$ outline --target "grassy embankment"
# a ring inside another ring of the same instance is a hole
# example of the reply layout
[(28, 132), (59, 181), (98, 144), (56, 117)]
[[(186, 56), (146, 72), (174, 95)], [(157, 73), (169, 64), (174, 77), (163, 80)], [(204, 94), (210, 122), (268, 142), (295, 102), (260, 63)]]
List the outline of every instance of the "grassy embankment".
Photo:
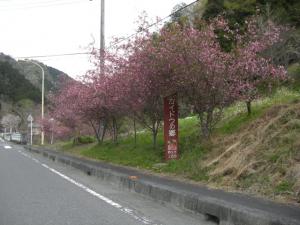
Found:
[(122, 138), (117, 145), (108, 141), (100, 145), (92, 144), (73, 147), (72, 142), (59, 145), (61, 150), (67, 152), (90, 158), (128, 166), (146, 169), (161, 173), (174, 174), (179, 177), (201, 182), (210, 186), (231, 190), (245, 191), (284, 201), (300, 202), (300, 103), (300, 92), (281, 89), (272, 96), (253, 102), (253, 114), (247, 117), (245, 103), (238, 103), (226, 109), (222, 120), (213, 134), (211, 142), (204, 142), (200, 137), (197, 117), (188, 117), (179, 121), (180, 143), (180, 160), (172, 161), (162, 164), (163, 160), (163, 132), (159, 132), (157, 149), (153, 151), (151, 134), (147, 132), (138, 133), (137, 145), (134, 147), (134, 138), (130, 136)]

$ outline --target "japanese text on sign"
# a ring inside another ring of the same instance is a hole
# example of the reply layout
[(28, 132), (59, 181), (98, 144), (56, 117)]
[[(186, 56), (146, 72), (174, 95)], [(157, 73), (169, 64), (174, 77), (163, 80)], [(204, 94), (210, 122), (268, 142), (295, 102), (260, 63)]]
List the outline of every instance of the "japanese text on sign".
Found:
[(177, 94), (175, 94), (164, 98), (164, 129), (165, 149), (165, 159), (167, 160), (174, 159), (178, 159), (178, 111)]

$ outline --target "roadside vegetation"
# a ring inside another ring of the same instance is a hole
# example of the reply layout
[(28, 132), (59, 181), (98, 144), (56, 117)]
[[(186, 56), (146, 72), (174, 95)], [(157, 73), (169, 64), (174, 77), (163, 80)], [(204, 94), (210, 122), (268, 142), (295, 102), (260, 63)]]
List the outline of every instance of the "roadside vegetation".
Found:
[(207, 142), (199, 135), (198, 127), (199, 119), (195, 116), (190, 116), (179, 120), (180, 146), (180, 160), (164, 162), (163, 132), (159, 129), (158, 138), (158, 147), (154, 150), (152, 146), (151, 132), (142, 130), (138, 133), (136, 145), (134, 143), (134, 137), (132, 133), (120, 138), (119, 143), (112, 143), (109, 139), (102, 143), (74, 144), (73, 140), (66, 142), (59, 142), (50, 147), (55, 148), (66, 153), (75, 154), (79, 156), (137, 168), (149, 170), (153, 172), (175, 176), (179, 179), (187, 179), (216, 188), (226, 189), (232, 191), (240, 191), (263, 196), (280, 201), (296, 203), (300, 201), (299, 193), (300, 189), (299, 177), (300, 173), (299, 163), (300, 159), (300, 144), (299, 140), (300, 132), (300, 92), (286, 88), (282, 88), (270, 96), (253, 102), (253, 112), (251, 116), (247, 116), (247, 112), (244, 103), (238, 103), (226, 109), (222, 119), (213, 133), (211, 141)]
[[(44, 130), (49, 135), (54, 133), (55, 139), (72, 140), (68, 142), (57, 143), (54, 147), (65, 152), (89, 158), (175, 176), (180, 179), (187, 179), (213, 187), (250, 193), (288, 202), (300, 203), (300, 146), (299, 141), (300, 131), (299, 52), (300, 40), (295, 15), (284, 21), (276, 20), (270, 13), (270, 9), (278, 13), (272, 5), (265, 4), (265, 1), (234, 1), (217, 2), (207, 1), (207, 11), (203, 10), (203, 5), (194, 5), (194, 15), (186, 8), (182, 11), (174, 10), (170, 21), (151, 32), (146, 17), (141, 17), (139, 29), (140, 33), (115, 48), (105, 52), (92, 51), (96, 66), (82, 77), (81, 81), (69, 81), (61, 85), (60, 89), (49, 97), (51, 104), (49, 116), (42, 121)], [(178, 94), (180, 111), (179, 132), (180, 160), (164, 161), (164, 151), (162, 126), (163, 120), (163, 98), (174, 93)], [(276, 7), (286, 6), (285, 1), (281, 1)], [(105, 64), (99, 64), (104, 54)], [(216, 15), (212, 14), (219, 11), (224, 13)], [(56, 119), (51, 124), (49, 118)], [(284, 8), (295, 13), (294, 9)]]

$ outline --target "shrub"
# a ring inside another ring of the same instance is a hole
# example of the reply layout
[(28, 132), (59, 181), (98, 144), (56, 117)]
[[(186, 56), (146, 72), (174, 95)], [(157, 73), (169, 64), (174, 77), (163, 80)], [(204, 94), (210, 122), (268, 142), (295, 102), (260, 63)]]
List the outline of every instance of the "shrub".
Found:
[(85, 144), (94, 143), (95, 142), (95, 138), (90, 136), (82, 136), (78, 137), (78, 144)]

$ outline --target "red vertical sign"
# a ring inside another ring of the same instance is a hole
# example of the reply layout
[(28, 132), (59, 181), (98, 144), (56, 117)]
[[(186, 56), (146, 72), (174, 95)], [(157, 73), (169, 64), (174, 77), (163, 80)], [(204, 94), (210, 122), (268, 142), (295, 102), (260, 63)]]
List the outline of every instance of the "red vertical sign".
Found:
[(165, 160), (178, 159), (179, 157), (178, 146), (178, 109), (177, 94), (173, 94), (164, 98), (164, 130), (165, 152)]

